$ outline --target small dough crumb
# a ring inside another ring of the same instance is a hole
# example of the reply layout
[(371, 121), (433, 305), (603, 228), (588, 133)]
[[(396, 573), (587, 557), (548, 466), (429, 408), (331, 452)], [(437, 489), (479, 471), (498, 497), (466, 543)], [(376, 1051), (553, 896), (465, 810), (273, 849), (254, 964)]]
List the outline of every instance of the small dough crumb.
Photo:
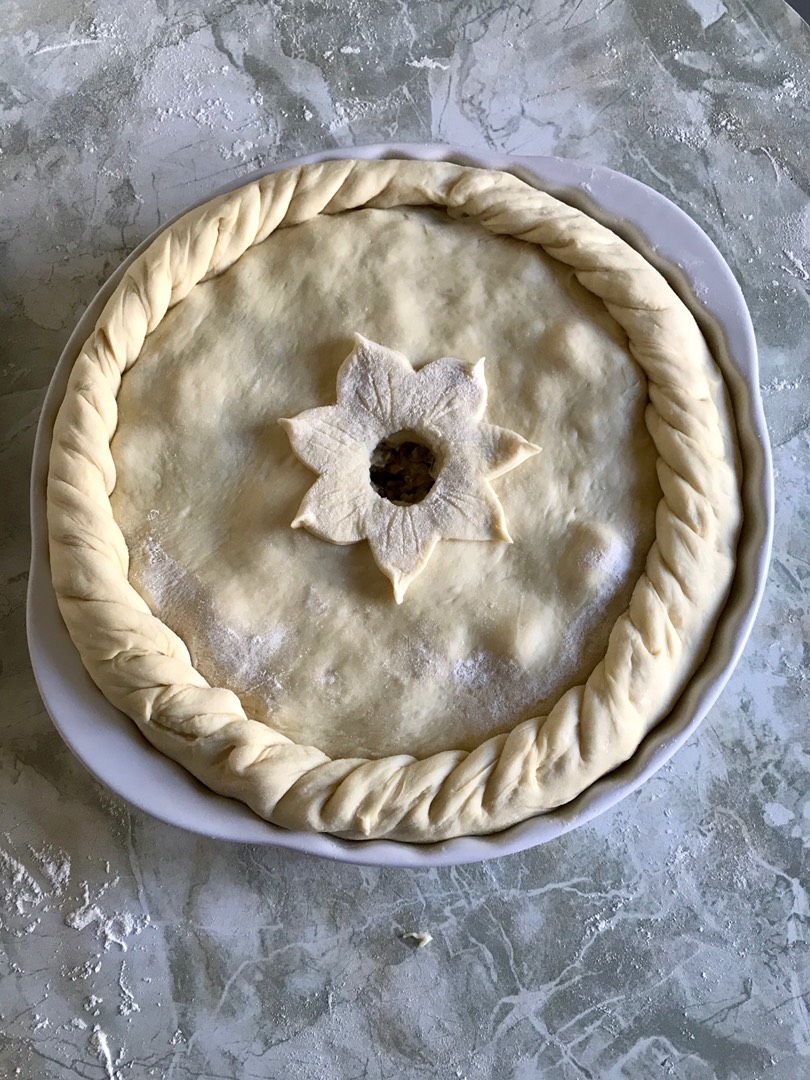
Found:
[(431, 933), (425, 932), (409, 931), (401, 934), (401, 940), (412, 948), (417, 949), (423, 948), (433, 940)]

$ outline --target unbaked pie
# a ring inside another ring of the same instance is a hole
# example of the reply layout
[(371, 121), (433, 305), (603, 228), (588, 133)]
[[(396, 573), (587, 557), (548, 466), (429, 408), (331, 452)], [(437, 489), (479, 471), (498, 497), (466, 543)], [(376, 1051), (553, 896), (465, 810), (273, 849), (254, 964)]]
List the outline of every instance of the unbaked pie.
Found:
[(733, 418), (723, 380), (693, 317), (661, 275), (637, 251), (595, 220), (512, 175), (442, 162), (335, 161), (276, 172), (193, 211), (166, 229), (129, 269), (76, 362), (54, 430), (48, 490), (51, 567), (61, 612), (87, 669), (106, 697), (131, 717), (149, 740), (215, 791), (241, 800), (278, 825), (351, 837), (427, 841), (492, 832), (567, 802), (632, 756), (647, 732), (666, 716), (706, 653), (731, 584), (741, 512), (739, 467)]

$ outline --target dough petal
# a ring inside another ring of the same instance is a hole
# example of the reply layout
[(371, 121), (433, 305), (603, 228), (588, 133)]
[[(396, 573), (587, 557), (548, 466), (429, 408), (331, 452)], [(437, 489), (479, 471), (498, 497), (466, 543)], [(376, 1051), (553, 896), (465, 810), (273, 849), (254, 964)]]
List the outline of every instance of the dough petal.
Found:
[(309, 409), (292, 418), (283, 418), (278, 421), (286, 431), (292, 448), (298, 458), (315, 472), (324, 473), (334, 466), (336, 460), (344, 462), (348, 459), (359, 462), (368, 456), (366, 448), (359, 440), (363, 434), (362, 425), (352, 419), (346, 411), (334, 406)]
[(370, 432), (376, 432), (378, 440), (401, 429), (399, 402), (405, 399), (409, 382), (413, 379), (414, 371), (408, 359), (401, 353), (383, 347), (357, 334), (355, 347), (340, 367), (337, 377), (337, 390), (338, 406), (358, 423), (364, 423)]
[(436, 517), (442, 536), (447, 539), (474, 540), (498, 540), (512, 543), (504, 512), (496, 494), (486, 479), (479, 475), (477, 483), (456, 484), (448, 481), (437, 496)]
[(330, 473), (319, 478), (306, 494), (292, 525), (293, 529), (303, 527), (322, 539), (338, 544), (356, 543), (366, 536), (366, 520), (372, 495), (371, 491), (351, 482), (350, 477), (343, 473), (335, 474)]
[(479, 442), (484, 474), (489, 478), (497, 477), (517, 466), (530, 457), (541, 452), (541, 448), (529, 442), (516, 432), (493, 425), (481, 424)]
[(479, 422), (483, 416), (487, 401), (487, 388), (483, 370), (483, 359), (472, 365), (451, 357), (443, 357), (430, 363), (415, 373), (409, 404), (414, 426), (418, 424), (434, 430), (444, 437), (451, 440), (458, 437), (462, 431)]
[(409, 585), (425, 566), (440, 538), (431, 514), (424, 503), (412, 506), (399, 506), (388, 503), (374, 508), (369, 515), (368, 540), (374, 559), (382, 571), (392, 582), (397, 603), (401, 603)]

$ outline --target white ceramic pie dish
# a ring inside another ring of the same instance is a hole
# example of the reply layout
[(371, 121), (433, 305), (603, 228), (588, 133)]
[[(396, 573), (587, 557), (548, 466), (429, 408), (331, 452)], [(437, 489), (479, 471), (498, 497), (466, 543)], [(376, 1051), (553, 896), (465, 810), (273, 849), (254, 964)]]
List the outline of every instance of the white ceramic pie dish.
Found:
[[(251, 843), (265, 843), (357, 863), (416, 867), (463, 863), (507, 854), (545, 842), (587, 821), (612, 806), (660, 768), (701, 722), (729, 677), (747, 639), (762, 593), (769, 559), (773, 516), (773, 494), (769, 445), (758, 387), (758, 368), (753, 329), (740, 289), (718, 251), (697, 225), (667, 199), (634, 180), (611, 171), (555, 158), (511, 158), (492, 154), (472, 155), (441, 146), (386, 145), (323, 153), (277, 165), (267, 173), (293, 165), (343, 157), (408, 157), (429, 160), (445, 158), (465, 164), (512, 170), (598, 218), (643, 251), (665, 275), (695, 313), (725, 374), (734, 407), (743, 464), (743, 523), (733, 592), (717, 628), (708, 656), (667, 720), (650, 733), (631, 760), (567, 805), (489, 837), (464, 837), (434, 844), (416, 845), (392, 841), (346, 841), (319, 834), (288, 831), (264, 822), (243, 805), (209, 791), (192, 776), (146, 742), (132, 722), (110, 705), (88, 677), (60, 616), (50, 580), (45, 513), (45, 487), (53, 421), (64, 392), (69, 371), (102, 308), (129, 263), (155, 238), (150, 236), (105, 284), (78, 324), (58, 364), (42, 410), (34, 454), (32, 478), (32, 562), (28, 598), (28, 636), (34, 670), (46, 706), (64, 740), (97, 779), (126, 800), (162, 820), (213, 837)], [(256, 177), (243, 177), (214, 195), (236, 188)]]

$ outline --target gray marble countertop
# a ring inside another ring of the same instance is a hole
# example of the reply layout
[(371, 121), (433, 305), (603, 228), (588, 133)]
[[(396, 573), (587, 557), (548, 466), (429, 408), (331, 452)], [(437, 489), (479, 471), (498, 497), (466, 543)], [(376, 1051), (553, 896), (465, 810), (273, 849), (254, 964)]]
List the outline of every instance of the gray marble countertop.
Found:
[[(0, 537), (0, 1078), (362, 1078), (718, 1080), (796, 1079), (810, 1071), (808, 923), (810, 636), (810, 384), (808, 380), (810, 32), (782, 0), (556, 0), (427, 2), (203, 0), (123, 5), (114, 0), (16, 1), (0, 8), (0, 320), (0, 473), (3, 487)], [(186, 834), (129, 809), (101, 789), (63, 746), (38, 699), (23, 634), (28, 548), (27, 482), (37, 414), (55, 362), (80, 312), (112, 269), (158, 223), (227, 180), (295, 153), (382, 140), (435, 141), (523, 154), (559, 154), (617, 168), (658, 189), (686, 209), (716, 242), (739, 278), (757, 327), (766, 408), (775, 450), (777, 513), (775, 554), (764, 605), (742, 663), (700, 731), (652, 781), (596, 822), (542, 848), (486, 864), (434, 871), (360, 869), (264, 848), (232, 846)], [(432, 942), (417, 950), (401, 939), (405, 930), (429, 931)]]

